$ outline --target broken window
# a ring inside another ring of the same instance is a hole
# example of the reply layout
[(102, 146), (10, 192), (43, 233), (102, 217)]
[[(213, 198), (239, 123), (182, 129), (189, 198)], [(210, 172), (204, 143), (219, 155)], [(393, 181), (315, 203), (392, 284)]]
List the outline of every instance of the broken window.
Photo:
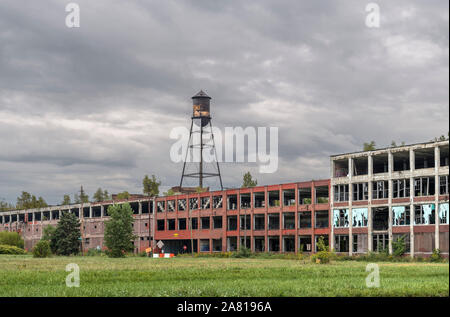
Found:
[(280, 250), (280, 241), (279, 236), (269, 236), (268, 239), (268, 251), (271, 252), (279, 252)]
[(429, 148), (425, 149), (418, 149), (414, 151), (415, 155), (415, 169), (433, 168), (434, 166), (434, 148)]
[(246, 209), (251, 208), (251, 198), (250, 193), (243, 193), (245, 194), (241, 194), (240, 197), (241, 202), (240, 207), (242, 209)]
[(228, 237), (227, 240), (227, 251), (229, 252), (238, 250), (237, 249), (237, 237)]
[(186, 218), (182, 218), (178, 219), (178, 229), (181, 230), (186, 230), (187, 225), (186, 224)]
[(349, 227), (349, 210), (347, 209), (334, 209), (334, 221), (333, 219), (334, 227), (337, 228), (342, 228)]
[(175, 225), (175, 219), (167, 219), (168, 229), (169, 230), (176, 230)]
[(227, 219), (227, 230), (229, 231), (233, 231), (237, 230), (237, 216), (228, 216)]
[(355, 227), (366, 227), (368, 224), (368, 208), (353, 208), (352, 211), (352, 226)]
[(311, 228), (311, 213), (310, 211), (306, 211), (304, 212), (300, 212), (298, 213), (299, 223), (299, 227), (300, 229)]
[(348, 171), (348, 161), (347, 159), (343, 159), (341, 160), (335, 160), (334, 163), (334, 177), (345, 177), (349, 174)]
[(205, 230), (206, 229), (210, 229), (210, 217), (201, 217), (201, 229)]
[(312, 204), (312, 199), (311, 188), (307, 187), (309, 188), (299, 188), (299, 204), (302, 205)]
[(286, 189), (288, 190), (283, 190), (283, 205), (286, 206), (294, 206), (296, 202), (295, 201), (295, 189)]
[(174, 212), (175, 210), (175, 202), (174, 200), (170, 200), (168, 201), (167, 202), (168, 212)]
[(435, 181), (434, 177), (422, 177), (418, 178), (414, 178), (414, 193), (416, 197), (425, 196), (431, 196), (435, 194)]
[(318, 204), (328, 203), (329, 201), (329, 190), (328, 186), (319, 186), (315, 187), (315, 202)]
[(394, 163), (393, 170), (396, 171), (405, 171), (410, 170), (410, 166), (409, 151), (399, 151), (401, 152), (397, 152), (393, 153), (393, 165)]
[(255, 214), (254, 217), (254, 230), (265, 230), (265, 215), (263, 214)]
[(440, 166), (449, 166), (449, 145), (440, 147)]
[(439, 214), (440, 224), (449, 224), (449, 203), (443, 203), (439, 204)]
[(283, 228), (286, 229), (295, 229), (295, 213), (293, 212), (285, 212), (287, 213), (283, 213)]
[(299, 251), (302, 252), (311, 252), (312, 248), (312, 240), (310, 235), (306, 236), (299, 236)]
[(354, 183), (356, 184), (352, 184), (353, 194), (353, 200), (355, 201), (368, 200), (368, 183)]
[(268, 214), (268, 229), (271, 230), (278, 230), (280, 226), (280, 221), (279, 216), (281, 216), (277, 213), (275, 214)]
[(348, 252), (349, 250), (349, 236), (347, 235), (335, 235), (335, 245), (334, 247), (336, 252)]
[(435, 204), (425, 204), (421, 205), (415, 205), (414, 208), (414, 224), (417, 225), (424, 225), (435, 224)]
[(379, 231), (382, 230), (388, 230), (389, 224), (389, 209), (386, 205), (386, 207), (374, 207), (372, 210), (372, 216), (373, 230)]
[(388, 154), (386, 153), (382, 154), (376, 155), (373, 156), (373, 174), (386, 173), (388, 172)]
[(264, 252), (265, 250), (265, 240), (264, 236), (255, 236), (254, 239), (254, 251), (257, 252)]
[(283, 239), (283, 252), (295, 252), (295, 236), (291, 235), (293, 236), (284, 236)]
[(201, 200), (201, 209), (210, 209), (210, 197), (202, 197)]
[(227, 196), (227, 206), (228, 210), (236, 210), (237, 208), (237, 195), (233, 194), (235, 195), (231, 195)]
[(268, 192), (269, 198), (269, 207), (279, 207), (280, 205), (280, 193), (277, 189), (277, 191), (270, 191)]
[(449, 175), (442, 175), (444, 176), (439, 176), (440, 186), (440, 195), (448, 195), (449, 193), (449, 185), (448, 178), (449, 180)]
[(373, 248), (374, 252), (383, 252), (388, 248), (389, 240), (388, 234), (374, 234), (373, 237)]
[(185, 211), (186, 209), (186, 199), (182, 199), (178, 200), (178, 211)]
[(240, 218), (240, 230), (251, 230), (251, 215), (241, 215)]
[(254, 207), (257, 208), (264, 208), (265, 206), (265, 193), (263, 192), (258, 192), (254, 193)]
[(315, 214), (315, 228), (328, 228), (329, 226), (329, 212), (327, 211), (316, 211)]
[(392, 217), (393, 222), (393, 226), (394, 226), (410, 225), (410, 206), (394, 206), (392, 207), (393, 219)]
[(347, 184), (343, 184), (339, 185), (334, 185), (334, 201), (337, 202), (347, 202), (349, 199), (349, 185)]
[(165, 201), (158, 201), (157, 204), (157, 212), (164, 212), (165, 210)]
[(398, 180), (393, 180), (393, 198), (405, 198), (410, 196), (410, 184), (409, 179), (400, 179)]
[(189, 201), (189, 206), (190, 210), (194, 210), (199, 209), (198, 198), (190, 198)]
[(368, 173), (368, 157), (366, 156), (362, 157), (354, 158), (353, 161), (353, 175), (356, 176), (363, 175), (367, 175)]
[(213, 229), (221, 229), (222, 227), (222, 216), (213, 216)]
[(219, 209), (223, 207), (223, 199), (222, 195), (218, 196), (213, 196), (213, 208), (215, 209)]
[(164, 231), (165, 229), (165, 220), (157, 220), (157, 230), (160, 231)]
[(373, 186), (372, 195), (372, 199), (387, 199), (388, 197), (388, 192), (389, 188), (388, 185), (388, 181), (376, 181), (371, 185)]

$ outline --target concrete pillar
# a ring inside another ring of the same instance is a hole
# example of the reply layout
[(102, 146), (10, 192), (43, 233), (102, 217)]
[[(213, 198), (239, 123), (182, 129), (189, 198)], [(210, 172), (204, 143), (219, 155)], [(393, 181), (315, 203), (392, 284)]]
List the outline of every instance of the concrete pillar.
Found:
[[(138, 204), (138, 212), (140, 216), (142, 213), (142, 202), (139, 201)], [(177, 211), (177, 206), (175, 206), (175, 207)]]
[(352, 256), (353, 252), (353, 237), (352, 228), (353, 224), (352, 217), (352, 210), (353, 190), (352, 182), (353, 170), (353, 163), (354, 163), (352, 158), (348, 159), (349, 179), (349, 231), (348, 229), (349, 235), (349, 256)]
[(43, 211), (40, 212), (41, 216), (41, 223), (44, 219), (44, 215)]
[(92, 206), (89, 206), (89, 218), (92, 218), (93, 214)]
[(388, 248), (389, 254), (393, 254), (393, 249), (392, 242), (393, 238), (392, 225), (392, 209), (393, 187), (393, 182), (392, 178), (393, 168), (393, 155), (389, 150), (388, 155), (388, 170), (389, 174), (388, 189), (388, 213), (389, 211), (388, 220), (388, 238), (389, 236), (388, 244)]
[(102, 219), (104, 216), (104, 205), (102, 205), (100, 206), (101, 210), (101, 215), (100, 215)]
[(435, 249), (440, 249), (439, 232), (440, 221), (439, 218), (439, 192), (440, 188), (439, 177), (440, 153), (440, 149), (439, 146), (435, 146), (434, 150), (435, 162)]
[(410, 181), (410, 255), (413, 259), (414, 255), (414, 203), (413, 205), (414, 199), (414, 179), (413, 174), (415, 170), (415, 154), (413, 149), (409, 149), (410, 159), (410, 174), (411, 172)]

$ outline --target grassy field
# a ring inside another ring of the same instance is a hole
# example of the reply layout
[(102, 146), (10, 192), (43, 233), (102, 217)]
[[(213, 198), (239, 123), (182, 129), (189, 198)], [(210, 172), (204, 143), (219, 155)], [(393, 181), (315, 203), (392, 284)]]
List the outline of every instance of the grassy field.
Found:
[[(337, 262), (321, 265), (296, 260), (262, 259), (181, 258), (161, 259), (135, 257), (112, 259), (104, 257), (59, 257), (36, 259), (30, 256), (0, 255), (0, 296), (449, 296), (449, 263), (380, 263), (380, 288), (366, 288), (365, 281), (368, 274), (365, 270), (367, 262)], [(64, 270), (68, 263), (77, 263), (80, 268), (80, 288), (68, 288), (65, 284), (66, 275), (70, 274)]]

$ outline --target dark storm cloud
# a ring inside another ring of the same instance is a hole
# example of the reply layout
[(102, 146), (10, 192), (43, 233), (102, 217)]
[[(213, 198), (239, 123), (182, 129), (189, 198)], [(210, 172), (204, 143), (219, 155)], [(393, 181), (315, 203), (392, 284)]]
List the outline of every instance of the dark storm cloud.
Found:
[(0, 2), (0, 164), (0, 196), (13, 202), (21, 189), (45, 196), (51, 202), (58, 202), (64, 193), (74, 193), (81, 183), (92, 193), (99, 185), (112, 191), (126, 190), (140, 193), (142, 175), (156, 173), (165, 186), (177, 185), (182, 165), (170, 162), (170, 128), (189, 125), (191, 95), (204, 88), (212, 97), (213, 122), (215, 126), (279, 126), (279, 172), (263, 176), (254, 164), (223, 164), (224, 183), (228, 186), (239, 186), (242, 173), (248, 169), (263, 184), (329, 177), (329, 154), (359, 150), (363, 142), (374, 140), (381, 146), (389, 145), (392, 139), (409, 143), (429, 140), (448, 131), (448, 1), (377, 1), (381, 10), (381, 29), (370, 29), (365, 26), (365, 3), (360, 1), (218, 1), (196, 0), (174, 1), (78, 1), (81, 9), (81, 28), (65, 28), (65, 3), (60, 1), (23, 1), (5, 0)]

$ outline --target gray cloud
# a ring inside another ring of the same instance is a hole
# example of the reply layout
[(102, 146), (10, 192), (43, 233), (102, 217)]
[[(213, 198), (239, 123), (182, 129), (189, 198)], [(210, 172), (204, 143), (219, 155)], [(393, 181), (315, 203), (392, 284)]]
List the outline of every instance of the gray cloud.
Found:
[(167, 187), (178, 184), (182, 166), (169, 161), (170, 128), (189, 125), (191, 95), (204, 88), (212, 97), (213, 122), (215, 126), (278, 126), (280, 130), (280, 164), (278, 174), (262, 175), (254, 164), (223, 164), (222, 170), (226, 187), (239, 186), (243, 171), (251, 170), (261, 184), (276, 183), (329, 177), (329, 154), (359, 150), (364, 141), (374, 140), (382, 147), (394, 140), (411, 143), (429, 140), (448, 131), (449, 38), (447, 1), (377, 1), (381, 9), (381, 29), (370, 29), (365, 26), (365, 3), (358, 1), (187, 1), (77, 1), (81, 9), (81, 26), (78, 30), (65, 27), (64, 3), (56, 0), (24, 2), (5, 0), (0, 3), (0, 150), (0, 196), (12, 202), (22, 189), (44, 196), (50, 203), (58, 203), (64, 193), (74, 193), (82, 183), (91, 194), (99, 186), (115, 191), (140, 192), (142, 175), (155, 173)]

